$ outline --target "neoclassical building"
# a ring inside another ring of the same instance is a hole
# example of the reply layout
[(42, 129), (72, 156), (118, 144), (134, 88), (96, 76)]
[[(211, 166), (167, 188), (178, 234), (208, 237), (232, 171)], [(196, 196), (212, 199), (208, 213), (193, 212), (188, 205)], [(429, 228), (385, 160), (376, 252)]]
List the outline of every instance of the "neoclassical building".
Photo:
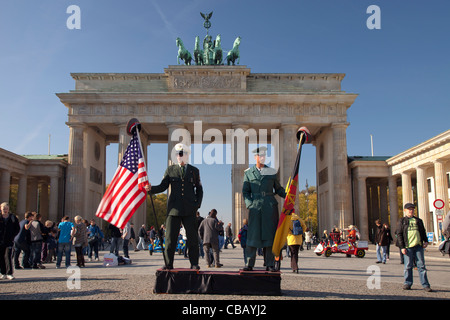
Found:
[(17, 201), (15, 213), (22, 219), (23, 215), (26, 211), (33, 211), (40, 212), (45, 220), (49, 219), (53, 221), (59, 220), (62, 216), (64, 209), (65, 190), (66, 186), (67, 155), (22, 155), (18, 155), (4, 149), (0, 148), (0, 202), (10, 202), (10, 198), (11, 192), (17, 192)]
[[(450, 129), (436, 136), (393, 157), (349, 157), (349, 172), (352, 181), (352, 185), (354, 221), (362, 231), (367, 231), (369, 238), (372, 238), (375, 226), (374, 221), (379, 218), (384, 222), (389, 222), (392, 228), (403, 215), (403, 205), (408, 202), (416, 204), (416, 214), (424, 221), (427, 232), (434, 232), (434, 241), (438, 241), (441, 235), (439, 223), (449, 210), (450, 186)], [(444, 207), (439, 211), (433, 206), (436, 199), (443, 199)]]
[[(11, 185), (19, 184), (17, 213), (35, 209), (47, 214), (48, 218), (58, 220), (63, 215), (75, 216), (79, 214), (88, 219), (94, 216), (105, 189), (106, 145), (118, 142), (119, 154), (117, 162), (121, 160), (130, 138), (125, 132), (129, 118), (138, 118), (142, 125), (141, 138), (144, 148), (151, 143), (167, 143), (167, 155), (149, 155), (167, 157), (170, 164), (172, 147), (179, 141), (197, 142), (195, 123), (201, 123), (200, 140), (209, 132), (222, 135), (232, 146), (232, 223), (236, 232), (247, 213), (241, 194), (244, 169), (248, 168), (250, 133), (256, 132), (257, 143), (261, 141), (262, 133), (277, 132), (266, 136), (268, 145), (275, 146), (274, 153), (278, 154), (273, 164), (278, 170), (280, 182), (285, 185), (293, 168), (297, 149), (296, 132), (300, 126), (306, 126), (313, 136), (312, 143), (316, 148), (316, 165), (319, 229), (344, 228), (351, 224), (357, 224), (364, 239), (370, 239), (374, 221), (377, 217), (394, 225), (401, 214), (398, 187), (402, 185), (403, 202), (417, 202), (420, 216), (427, 222), (427, 229), (431, 230), (437, 219), (430, 215), (431, 193), (434, 198), (444, 197), (446, 205), (444, 211), (448, 211), (449, 131), (393, 157), (348, 157), (346, 131), (348, 125), (347, 112), (358, 95), (343, 91), (340, 85), (346, 74), (254, 74), (246, 66), (170, 66), (161, 73), (130, 74), (126, 73), (72, 73), (76, 88), (69, 92), (56, 94), (67, 108), (70, 133), (68, 157), (38, 160), (16, 155), (0, 148), (0, 201), (8, 201)], [(143, 224), (145, 217), (145, 205), (132, 217), (135, 225)], [(239, 149), (237, 132), (244, 133), (244, 148)], [(240, 152), (244, 152), (243, 161), (237, 161)], [(36, 163), (40, 161), (48, 163), (49, 168)]]

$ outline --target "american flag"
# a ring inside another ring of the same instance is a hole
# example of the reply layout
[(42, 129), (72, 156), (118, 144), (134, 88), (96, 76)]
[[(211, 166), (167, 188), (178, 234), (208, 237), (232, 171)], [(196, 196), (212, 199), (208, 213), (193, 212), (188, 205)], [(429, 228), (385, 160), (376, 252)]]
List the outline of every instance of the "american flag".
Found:
[(119, 166), (116, 171), (112, 180), (97, 209), (96, 216), (105, 220), (119, 228), (123, 229), (134, 213), (146, 199), (146, 195), (145, 186), (148, 185), (148, 178), (138, 136), (137, 130), (135, 130), (132, 138), (128, 146), (125, 154)]

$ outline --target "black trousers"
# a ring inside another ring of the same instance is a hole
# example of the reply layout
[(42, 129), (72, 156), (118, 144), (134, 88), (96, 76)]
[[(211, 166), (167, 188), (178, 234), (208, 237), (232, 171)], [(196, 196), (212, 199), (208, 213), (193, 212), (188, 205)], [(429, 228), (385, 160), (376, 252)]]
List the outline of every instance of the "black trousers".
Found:
[(176, 249), (177, 245), (177, 241), (180, 229), (182, 223), (186, 231), (186, 236), (187, 238), (186, 245), (188, 252), (191, 265), (198, 265), (199, 261), (199, 253), (198, 234), (197, 221), (195, 215), (189, 216), (173, 216), (169, 215), (166, 219), (166, 224), (165, 249), (164, 253), (168, 266), (173, 267), (174, 256)]
[(31, 267), (30, 260), (31, 252), (30, 245), (27, 243), (20, 243), (14, 242), (14, 263), (15, 267), (21, 266), (20, 265), (19, 261), (20, 253), (23, 252), (22, 257), (22, 267), (27, 268)]
[(291, 269), (295, 271), (299, 269), (298, 266), (298, 256), (300, 245), (291, 245), (289, 246), (291, 257)]
[(2, 275), (11, 275), (13, 274), (12, 255), (12, 247), (8, 247), (3, 245), (0, 245), (0, 271)]

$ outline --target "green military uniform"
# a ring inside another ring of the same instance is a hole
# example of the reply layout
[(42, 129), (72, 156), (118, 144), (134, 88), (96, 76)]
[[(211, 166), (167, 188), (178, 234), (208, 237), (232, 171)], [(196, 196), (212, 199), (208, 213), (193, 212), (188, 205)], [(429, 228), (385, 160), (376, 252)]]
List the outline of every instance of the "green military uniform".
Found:
[(271, 249), (276, 231), (279, 217), (277, 200), (275, 198), (275, 193), (282, 197), (286, 196), (285, 190), (280, 184), (277, 178), (275, 170), (266, 166), (262, 167), (261, 172), (255, 165), (244, 172), (243, 195), (246, 206), (249, 210), (247, 241), (246, 253), (247, 253), (246, 267), (253, 267), (255, 263), (256, 253), (256, 248), (265, 248), (265, 264), (268, 269), (274, 266), (274, 257)]
[(191, 266), (198, 266), (199, 254), (198, 234), (196, 216), (197, 209), (201, 206), (203, 195), (203, 191), (198, 168), (187, 164), (182, 168), (179, 164), (168, 166), (160, 185), (151, 187), (151, 193), (155, 194), (163, 192), (170, 186), (171, 190), (168, 200), (167, 209), (165, 247), (165, 255), (168, 268), (173, 268), (173, 263), (181, 222), (185, 228), (187, 239), (187, 244)]

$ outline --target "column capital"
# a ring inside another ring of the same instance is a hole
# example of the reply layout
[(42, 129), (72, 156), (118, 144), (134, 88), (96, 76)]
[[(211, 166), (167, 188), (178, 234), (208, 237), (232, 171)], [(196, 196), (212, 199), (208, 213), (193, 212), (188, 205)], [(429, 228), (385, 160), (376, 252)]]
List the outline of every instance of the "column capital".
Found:
[(345, 129), (351, 124), (348, 122), (336, 122), (338, 123), (333, 123), (331, 124), (331, 128), (345, 128)]
[(166, 122), (165, 124), (169, 129), (184, 128), (185, 128), (185, 125), (183, 123), (177, 122)]
[(251, 126), (249, 124), (245, 123), (232, 123), (231, 127), (233, 128), (231, 129), (247, 129)]
[(281, 123), (281, 129), (294, 129), (296, 130), (300, 128), (300, 126), (298, 124), (294, 123)]
[(71, 128), (76, 128), (83, 129), (87, 128), (87, 125), (85, 123), (73, 122), (66, 122), (66, 125), (70, 127)]

